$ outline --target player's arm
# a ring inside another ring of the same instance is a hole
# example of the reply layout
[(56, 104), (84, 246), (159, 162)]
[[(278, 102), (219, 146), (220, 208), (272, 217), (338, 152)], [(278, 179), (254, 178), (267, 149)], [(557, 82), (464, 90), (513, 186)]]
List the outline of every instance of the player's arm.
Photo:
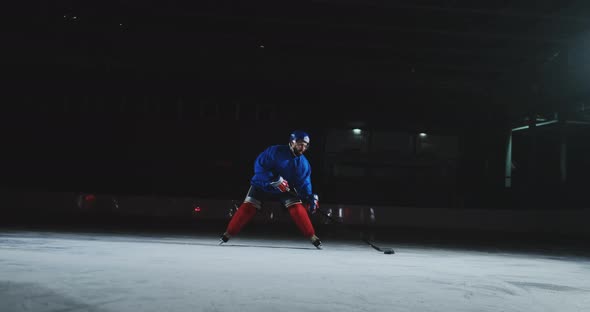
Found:
[(259, 155), (255, 161), (254, 167), (255, 177), (252, 183), (261, 188), (265, 191), (275, 193), (281, 192), (288, 191), (288, 184), (286, 180), (276, 177), (273, 169), (275, 165), (275, 159), (274, 154), (275, 150), (273, 147), (269, 147)]
[(313, 194), (312, 190), (311, 175), (311, 168), (308, 162), (304, 162), (299, 169), (298, 175), (297, 188), (300, 199), (306, 204), (310, 212), (314, 212), (319, 206), (319, 198), (317, 194)]

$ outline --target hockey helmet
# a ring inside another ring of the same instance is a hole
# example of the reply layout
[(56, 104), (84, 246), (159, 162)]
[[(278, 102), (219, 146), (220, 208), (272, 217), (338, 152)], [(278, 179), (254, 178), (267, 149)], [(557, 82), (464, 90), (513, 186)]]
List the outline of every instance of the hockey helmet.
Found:
[(310, 144), (310, 140), (309, 136), (306, 132), (299, 130), (294, 130), (290, 135), (290, 141), (302, 141), (308, 144), (309, 145)]

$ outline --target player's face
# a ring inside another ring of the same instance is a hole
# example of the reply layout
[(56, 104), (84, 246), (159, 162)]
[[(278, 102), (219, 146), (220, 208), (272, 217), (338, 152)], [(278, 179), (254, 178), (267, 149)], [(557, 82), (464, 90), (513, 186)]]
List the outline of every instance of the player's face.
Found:
[(308, 143), (301, 140), (299, 140), (295, 142), (291, 142), (293, 150), (294, 153), (298, 156), (303, 154), (308, 148)]

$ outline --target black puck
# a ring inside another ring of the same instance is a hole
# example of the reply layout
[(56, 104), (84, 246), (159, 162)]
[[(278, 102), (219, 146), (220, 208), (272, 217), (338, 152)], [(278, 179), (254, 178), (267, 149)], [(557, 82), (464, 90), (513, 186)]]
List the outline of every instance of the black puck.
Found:
[(387, 249), (389, 250), (384, 250), (384, 254), (394, 254), (394, 250), (392, 249)]

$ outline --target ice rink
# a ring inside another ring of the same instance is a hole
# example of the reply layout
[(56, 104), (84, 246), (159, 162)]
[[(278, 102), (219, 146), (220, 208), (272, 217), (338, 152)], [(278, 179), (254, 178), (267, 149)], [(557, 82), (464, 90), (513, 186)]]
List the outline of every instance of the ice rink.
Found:
[(40, 231), (5, 229), (0, 231), (0, 312), (38, 311), (287, 311), (494, 311), (554, 311), (559, 312), (590, 311), (590, 261), (586, 255), (563, 252), (551, 253), (494, 249), (446, 248), (415, 244), (380, 244), (395, 249), (395, 255), (386, 255), (359, 241), (337, 241), (323, 240), (324, 250), (317, 250), (306, 240), (298, 237), (274, 239), (246, 235), (235, 238), (219, 247), (217, 235), (154, 234), (80, 231)]

